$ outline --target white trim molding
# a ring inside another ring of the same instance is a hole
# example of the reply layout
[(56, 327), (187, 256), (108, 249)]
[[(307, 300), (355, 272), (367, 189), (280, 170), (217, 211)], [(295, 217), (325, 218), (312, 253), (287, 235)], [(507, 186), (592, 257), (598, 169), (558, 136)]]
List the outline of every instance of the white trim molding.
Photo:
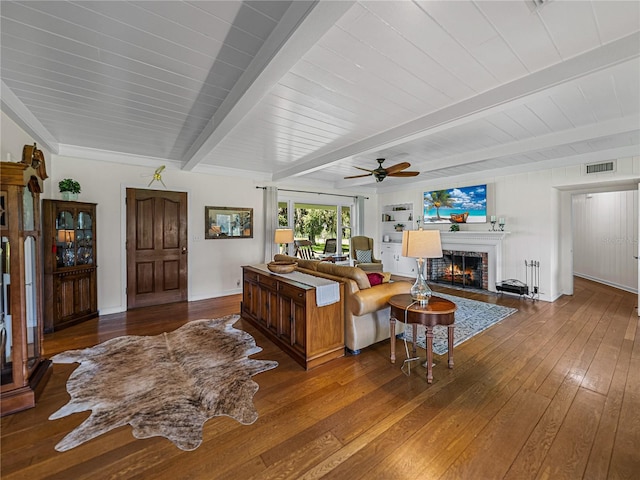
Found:
[(503, 278), (502, 251), (502, 243), (508, 232), (501, 231), (497, 232), (486, 232), (461, 231), (457, 232), (441, 232), (441, 242), (443, 250), (464, 251), (482, 252), (488, 254), (488, 290), (492, 292), (497, 292), (496, 287), (496, 283), (501, 282)]

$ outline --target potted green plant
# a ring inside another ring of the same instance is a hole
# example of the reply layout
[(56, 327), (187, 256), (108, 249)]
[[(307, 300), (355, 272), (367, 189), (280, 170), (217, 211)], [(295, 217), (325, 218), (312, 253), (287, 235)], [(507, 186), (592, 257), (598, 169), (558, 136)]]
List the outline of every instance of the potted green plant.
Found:
[(81, 187), (78, 181), (68, 178), (59, 181), (59, 189), (62, 194), (63, 200), (77, 200), (78, 195), (81, 191)]
[(404, 229), (405, 225), (401, 223), (397, 223), (399, 224), (394, 225), (396, 231), (402, 231)]

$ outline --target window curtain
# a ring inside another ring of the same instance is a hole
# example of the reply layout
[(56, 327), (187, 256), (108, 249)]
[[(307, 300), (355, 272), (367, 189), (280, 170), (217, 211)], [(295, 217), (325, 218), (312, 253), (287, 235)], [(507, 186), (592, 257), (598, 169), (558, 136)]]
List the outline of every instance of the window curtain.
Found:
[(263, 191), (264, 219), (265, 223), (264, 228), (265, 235), (264, 240), (265, 263), (268, 263), (272, 261), (275, 254), (278, 253), (278, 246), (274, 242), (275, 229), (278, 228), (278, 191), (277, 187), (265, 187)]
[(364, 214), (365, 196), (356, 196), (355, 199), (354, 218), (352, 222), (352, 236), (359, 236), (364, 235)]

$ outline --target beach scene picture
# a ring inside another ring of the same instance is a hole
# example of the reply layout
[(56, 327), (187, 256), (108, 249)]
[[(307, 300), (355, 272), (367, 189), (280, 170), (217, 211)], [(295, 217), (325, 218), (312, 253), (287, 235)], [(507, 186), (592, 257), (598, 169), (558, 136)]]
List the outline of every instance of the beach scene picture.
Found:
[(486, 214), (486, 184), (441, 190), (428, 191), (424, 193), (424, 218), (425, 224), (430, 223), (486, 223), (487, 219)]

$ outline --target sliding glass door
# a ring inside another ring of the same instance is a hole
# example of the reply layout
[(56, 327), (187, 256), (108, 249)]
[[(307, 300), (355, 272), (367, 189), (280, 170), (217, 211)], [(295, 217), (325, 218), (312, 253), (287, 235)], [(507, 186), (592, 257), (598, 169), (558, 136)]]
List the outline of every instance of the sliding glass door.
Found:
[(352, 205), (343, 204), (313, 203), (291, 199), (278, 201), (278, 210), (279, 227), (293, 229), (295, 240), (308, 240), (312, 243), (312, 247), (315, 252), (324, 253), (327, 240), (335, 240), (338, 247), (335, 253), (348, 252), (351, 233)]

